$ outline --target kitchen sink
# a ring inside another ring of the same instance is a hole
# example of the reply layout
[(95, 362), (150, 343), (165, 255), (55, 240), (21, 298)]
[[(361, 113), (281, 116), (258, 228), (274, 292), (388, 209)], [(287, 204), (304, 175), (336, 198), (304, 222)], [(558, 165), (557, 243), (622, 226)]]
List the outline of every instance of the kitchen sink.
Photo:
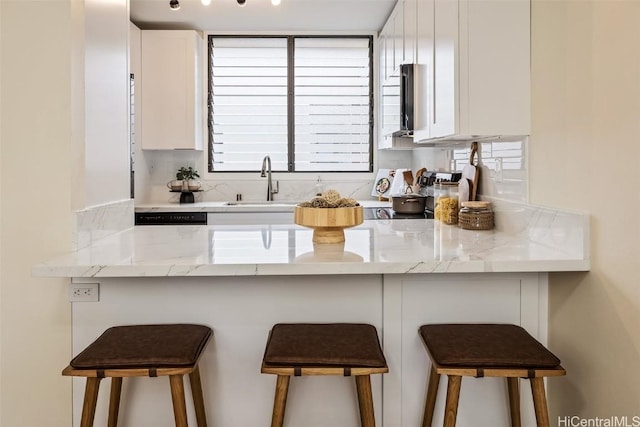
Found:
[(258, 207), (268, 207), (283, 206), (292, 207), (298, 204), (298, 202), (290, 201), (230, 201), (225, 204), (231, 206), (235, 206)]

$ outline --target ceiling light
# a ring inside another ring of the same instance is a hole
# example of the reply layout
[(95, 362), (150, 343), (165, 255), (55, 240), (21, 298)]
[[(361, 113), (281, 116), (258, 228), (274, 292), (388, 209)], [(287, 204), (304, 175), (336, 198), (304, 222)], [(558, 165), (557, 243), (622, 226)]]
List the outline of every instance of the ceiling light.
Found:
[(246, 0), (237, 0), (238, 5), (241, 6), (245, 6), (246, 2)]
[(280, 5), (281, 1), (282, 0), (271, 0), (272, 5), (276, 6)]
[(175, 11), (180, 9), (180, 5), (179, 0), (170, 0), (169, 5), (171, 10)]
[(205, 6), (209, 6), (211, 4), (211, 0), (201, 0), (201, 3)]

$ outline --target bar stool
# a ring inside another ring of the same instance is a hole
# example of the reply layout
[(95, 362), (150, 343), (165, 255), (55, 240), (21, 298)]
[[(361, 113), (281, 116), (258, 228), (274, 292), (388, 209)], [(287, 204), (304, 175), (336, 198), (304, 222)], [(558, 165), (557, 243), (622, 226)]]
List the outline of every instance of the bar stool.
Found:
[(198, 361), (212, 334), (212, 330), (207, 326), (188, 324), (165, 324), (163, 325), (140, 325), (120, 326), (109, 328), (91, 344), (75, 357), (61, 373), (66, 376), (87, 377), (81, 421), (81, 427), (93, 427), (100, 380), (107, 377), (111, 378), (111, 387), (108, 417), (108, 427), (117, 427), (122, 381), (123, 377), (146, 377), (169, 376), (176, 427), (187, 427), (187, 418), (183, 379), (184, 374), (189, 376), (198, 427), (207, 427)]
[(455, 427), (462, 376), (481, 377), (506, 377), (509, 398), (511, 427), (521, 427), (518, 378), (525, 378), (530, 380), (537, 423), (538, 427), (548, 427), (549, 423), (543, 378), (553, 376), (562, 376), (567, 373), (560, 365), (560, 360), (521, 327), (509, 324), (433, 324), (420, 326), (419, 332), (431, 360), (431, 369), (427, 385), (427, 392), (422, 427), (430, 427), (432, 423), (440, 376), (447, 375), (448, 381), (445, 410), (444, 427)]
[(375, 420), (370, 375), (389, 372), (386, 361), (380, 346), (376, 330), (372, 325), (344, 323), (326, 324), (276, 324), (270, 332), (260, 372), (277, 375), (271, 427), (282, 427), (283, 423), (289, 384), (291, 376), (312, 375), (334, 375), (355, 377), (361, 423), (362, 427), (375, 427)]

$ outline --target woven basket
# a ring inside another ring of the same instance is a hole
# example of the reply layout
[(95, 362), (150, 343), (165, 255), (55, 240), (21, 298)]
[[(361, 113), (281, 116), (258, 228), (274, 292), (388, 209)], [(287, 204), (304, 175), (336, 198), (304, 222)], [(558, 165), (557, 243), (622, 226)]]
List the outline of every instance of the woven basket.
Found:
[(487, 211), (483, 212), (459, 212), (458, 217), (458, 226), (464, 229), (477, 230), (489, 230), (494, 228), (494, 215), (492, 211)]

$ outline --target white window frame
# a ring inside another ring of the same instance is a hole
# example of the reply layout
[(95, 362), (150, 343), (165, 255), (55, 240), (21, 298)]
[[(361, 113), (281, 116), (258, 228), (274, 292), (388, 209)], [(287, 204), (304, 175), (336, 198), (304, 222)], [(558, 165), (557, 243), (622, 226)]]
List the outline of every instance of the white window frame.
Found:
[[(273, 178), (282, 181), (301, 181), (315, 183), (318, 177), (327, 182), (335, 181), (344, 182), (359, 182), (374, 178), (378, 167), (378, 146), (379, 130), (377, 124), (379, 97), (378, 90), (379, 86), (378, 63), (378, 41), (377, 32), (332, 32), (310, 31), (268, 31), (264, 32), (228, 31), (204, 31), (202, 40), (208, 40), (210, 35), (233, 36), (281, 36), (285, 34), (289, 35), (328, 36), (373, 36), (373, 66), (371, 71), (374, 76), (373, 84), (374, 102), (373, 115), (374, 119), (373, 134), (373, 172), (328, 172), (323, 173), (303, 172), (273, 172)], [(214, 181), (226, 181), (260, 179), (259, 172), (208, 172), (208, 141), (205, 142), (206, 149), (202, 151), (201, 170), (205, 172), (200, 175), (202, 179)], [(203, 116), (202, 120), (203, 128), (203, 135), (208, 135), (208, 100), (205, 92), (202, 103)], [(203, 60), (201, 73), (203, 88), (208, 88), (208, 61)], [(202, 58), (208, 58), (208, 43), (202, 43)]]

